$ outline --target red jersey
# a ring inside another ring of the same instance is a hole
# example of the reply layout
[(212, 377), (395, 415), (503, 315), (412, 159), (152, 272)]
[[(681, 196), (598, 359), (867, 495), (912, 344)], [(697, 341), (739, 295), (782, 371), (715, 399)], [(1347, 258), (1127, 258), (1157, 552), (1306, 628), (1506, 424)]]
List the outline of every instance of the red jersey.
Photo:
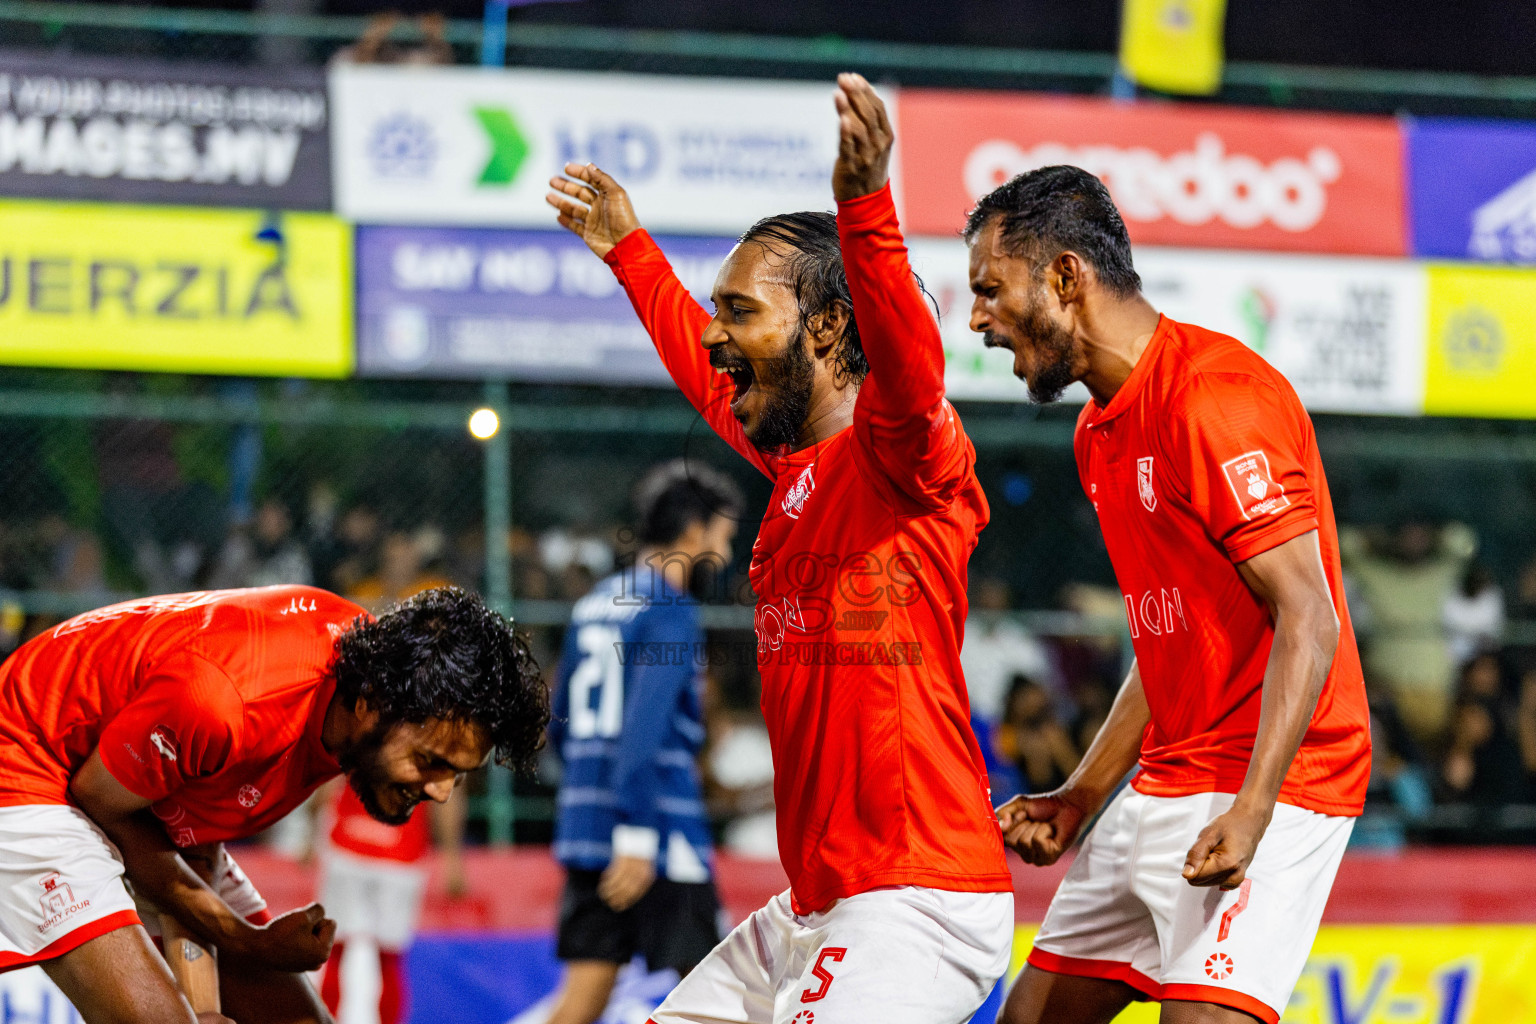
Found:
[(888, 188), (839, 206), (839, 235), (857, 322), (870, 370), (857, 398), (853, 426), (813, 446), (783, 457), (766, 457), (753, 446), (728, 408), (734, 390), (728, 377), (712, 370), (700, 339), (710, 318), (677, 280), (658, 248), (642, 230), (627, 236), (607, 257), (681, 390), (717, 432), (775, 483), (754, 547), (749, 576), (758, 600), (755, 616), (764, 713), (773, 751), (779, 847), (797, 913), (815, 911), (840, 898), (883, 886), (910, 884), (955, 891), (1012, 891), (981, 754), (969, 725), (968, 700), (958, 656), (966, 612), (966, 564), (990, 512), (974, 472), (975, 451), (943, 393), (943, 356), (938, 328), (913, 280)]
[(333, 820), (329, 833), (329, 841), (336, 849), (358, 856), (407, 863), (419, 861), (431, 846), (430, 815), (426, 808), (418, 806), (404, 826), (393, 826), (377, 820), (368, 813), (356, 793), (348, 785), (343, 787), (330, 808)]
[(1280, 793), (1279, 801), (1328, 815), (1358, 815), (1362, 809), (1369, 773), (1369, 726), (1362, 672), (1344, 593), (1335, 520), (1312, 425), (1295, 392), (1280, 374), (1237, 340), (1163, 317), (1144, 354), (1107, 407), (1090, 402), (1079, 416), (1074, 447), (1083, 485), (1095, 507), (1124, 601), (1151, 718), (1142, 746), (1137, 791), (1158, 796), (1239, 791), (1252, 756), (1274, 629), (1267, 607), (1242, 580), (1235, 565), (1315, 529), (1341, 629), (1337, 652), (1313, 717)]
[(277, 822), (341, 769), (321, 744), (321, 727), (335, 686), (327, 671), (337, 636), (365, 611), (330, 593), (307, 587), (275, 587), (169, 595), (114, 605), (73, 618), (24, 645), (0, 669), (0, 806), (67, 803), (70, 778), (97, 748), (109, 773), (133, 793), (148, 800), (178, 847), (249, 837)]

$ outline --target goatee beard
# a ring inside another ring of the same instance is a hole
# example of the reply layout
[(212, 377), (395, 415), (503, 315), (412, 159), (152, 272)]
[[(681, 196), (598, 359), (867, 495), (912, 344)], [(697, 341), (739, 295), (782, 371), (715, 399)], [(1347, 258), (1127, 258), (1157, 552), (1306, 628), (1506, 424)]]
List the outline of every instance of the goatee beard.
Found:
[(1025, 336), (1038, 340), (1033, 345), (1038, 359), (1042, 362), (1033, 380), (1025, 379), (1031, 400), (1038, 404), (1048, 404), (1058, 401), (1067, 387), (1076, 382), (1077, 378), (1073, 367), (1075, 352), (1072, 335), (1058, 326), (1037, 307), (1028, 313), (1024, 327)]
[(758, 451), (770, 453), (792, 446), (799, 437), (809, 411), (814, 383), (814, 364), (805, 349), (803, 324), (791, 339), (784, 354), (767, 364), (758, 376), (758, 385), (765, 388), (767, 395), (756, 429), (749, 438)]

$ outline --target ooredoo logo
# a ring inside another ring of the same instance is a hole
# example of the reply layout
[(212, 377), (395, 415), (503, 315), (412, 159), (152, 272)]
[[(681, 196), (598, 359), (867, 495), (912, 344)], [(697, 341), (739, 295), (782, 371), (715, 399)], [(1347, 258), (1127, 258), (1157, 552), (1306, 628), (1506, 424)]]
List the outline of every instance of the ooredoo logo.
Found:
[(246, 784), (241, 786), (237, 793), (237, 800), (242, 807), (249, 808), (254, 808), (262, 798), (262, 793), (253, 785)]
[(1125, 220), (1152, 222), (1167, 218), (1185, 225), (1203, 225), (1217, 219), (1234, 228), (1249, 229), (1268, 223), (1288, 232), (1305, 232), (1319, 224), (1328, 206), (1328, 186), (1340, 179), (1341, 161), (1334, 151), (1324, 145), (1267, 163), (1243, 152), (1228, 152), (1227, 142), (1215, 132), (1201, 133), (1192, 148), (1164, 155), (1144, 146), (1123, 147), (1110, 144), (1074, 146), (1048, 140), (1027, 148), (1008, 140), (987, 140), (974, 148), (964, 163), (964, 181), (974, 198), (979, 198), (1021, 173), (1056, 164), (1070, 164), (1084, 168), (1105, 182)]

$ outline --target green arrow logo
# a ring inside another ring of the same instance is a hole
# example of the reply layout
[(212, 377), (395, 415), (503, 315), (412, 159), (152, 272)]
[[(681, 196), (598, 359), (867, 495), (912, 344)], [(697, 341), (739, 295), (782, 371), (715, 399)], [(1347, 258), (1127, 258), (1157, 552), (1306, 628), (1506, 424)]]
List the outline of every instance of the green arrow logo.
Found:
[(505, 108), (477, 106), (472, 110), (491, 141), (491, 155), (479, 178), (479, 184), (483, 186), (507, 186), (512, 182), (529, 151), (529, 146), (510, 113)]

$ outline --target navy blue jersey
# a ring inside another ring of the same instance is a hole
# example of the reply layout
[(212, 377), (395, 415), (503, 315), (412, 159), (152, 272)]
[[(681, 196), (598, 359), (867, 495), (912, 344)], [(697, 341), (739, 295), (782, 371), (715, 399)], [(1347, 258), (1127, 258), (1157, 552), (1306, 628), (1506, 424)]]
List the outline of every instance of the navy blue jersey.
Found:
[(697, 756), (704, 740), (702, 697), (704, 638), (694, 600), (675, 590), (643, 564), (601, 580), (576, 606), (566, 635), (554, 696), (550, 739), (564, 761), (564, 776), (557, 800), (554, 856), (568, 868), (600, 870), (617, 854), (654, 857), (658, 876), (684, 882), (703, 882), (710, 877), (712, 855), (710, 833), (703, 806)]

